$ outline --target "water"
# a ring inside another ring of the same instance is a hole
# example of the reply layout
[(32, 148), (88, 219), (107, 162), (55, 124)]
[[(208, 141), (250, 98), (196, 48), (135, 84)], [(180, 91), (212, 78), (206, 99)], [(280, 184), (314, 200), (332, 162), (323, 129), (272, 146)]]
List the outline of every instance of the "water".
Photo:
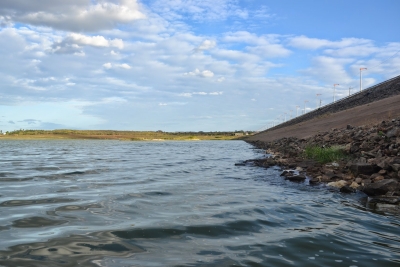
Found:
[(400, 227), (399, 216), (366, 209), (362, 195), (343, 195), (323, 187), (312, 187), (304, 183), (297, 184), (283, 180), (278, 169), (266, 169), (248, 166), (234, 166), (241, 160), (263, 157), (262, 152), (241, 141), (167, 142), (80, 141), (72, 140), (48, 141), (0, 141), (0, 266), (218, 266), (400, 266)]

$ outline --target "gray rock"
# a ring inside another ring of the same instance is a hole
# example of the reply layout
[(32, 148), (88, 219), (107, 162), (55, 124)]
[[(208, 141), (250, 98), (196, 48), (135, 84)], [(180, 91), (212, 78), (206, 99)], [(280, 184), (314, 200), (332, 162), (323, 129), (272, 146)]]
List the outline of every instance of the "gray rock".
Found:
[(293, 182), (301, 182), (305, 180), (307, 178), (303, 175), (295, 175), (293, 176), (289, 176), (284, 179), (286, 179)]
[(387, 137), (389, 138), (394, 137), (399, 135), (400, 131), (400, 129), (396, 127), (392, 128), (394, 129), (389, 130), (386, 134)]
[(397, 163), (390, 165), (394, 171), (398, 172), (400, 169), (400, 164), (395, 164)]
[(351, 187), (346, 185), (347, 186), (344, 186), (340, 188), (340, 192), (345, 193), (355, 193), (356, 191), (355, 189)]
[(350, 171), (355, 175), (353, 176), (357, 176), (361, 174), (366, 175), (370, 175), (374, 173), (379, 172), (380, 168), (378, 166), (369, 164), (357, 163), (359, 164), (354, 164), (350, 166)]
[(399, 184), (396, 180), (392, 179), (387, 179), (366, 185), (363, 189), (362, 187), (361, 191), (362, 191), (369, 196), (379, 196), (384, 195), (390, 191), (395, 191), (399, 188)]

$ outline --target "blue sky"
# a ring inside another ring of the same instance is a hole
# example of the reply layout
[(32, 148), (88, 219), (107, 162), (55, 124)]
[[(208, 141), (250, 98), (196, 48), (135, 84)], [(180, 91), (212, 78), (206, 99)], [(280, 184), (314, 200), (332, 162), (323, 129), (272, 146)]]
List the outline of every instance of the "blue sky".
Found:
[(320, 99), (323, 105), (333, 101), (333, 84), (337, 84), (335, 99), (347, 96), (351, 87), (354, 92), (359, 90), (359, 68), (369, 68), (362, 73), (364, 88), (400, 74), (400, 35), (398, 31), (400, 2), (396, 0), (373, 1), (369, 0), (336, 1), (286, 0), (275, 1), (243, 0), (141, 0), (31, 0), (1, 0), (0, 6), (0, 130), (7, 131), (22, 129), (103, 129), (126, 130), (203, 131), (257, 130), (291, 117), (305, 107), (307, 111), (315, 109)]

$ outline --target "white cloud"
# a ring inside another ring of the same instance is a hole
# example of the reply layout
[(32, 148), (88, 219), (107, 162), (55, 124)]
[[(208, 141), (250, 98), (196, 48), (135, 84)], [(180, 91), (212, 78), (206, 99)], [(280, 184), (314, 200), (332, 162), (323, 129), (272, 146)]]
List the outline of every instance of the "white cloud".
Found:
[(64, 54), (83, 53), (82, 46), (90, 46), (100, 48), (111, 47), (115, 47), (119, 49), (123, 49), (124, 45), (123, 41), (120, 39), (113, 39), (107, 40), (105, 37), (97, 35), (98, 36), (88, 36), (76, 33), (72, 33), (59, 42), (55, 42), (52, 46), (52, 51), (55, 53)]
[(355, 46), (371, 45), (372, 44), (371, 40), (366, 39), (354, 38), (343, 38), (339, 41), (332, 41), (324, 39), (312, 38), (302, 35), (290, 38), (289, 39), (289, 45), (297, 48), (314, 50), (319, 49), (325, 47), (337, 48), (341, 48)]
[(214, 48), (216, 46), (216, 42), (212, 40), (205, 40), (201, 45), (194, 49), (194, 51), (198, 52), (208, 50)]
[(103, 68), (108, 69), (118, 68), (123, 69), (129, 70), (130, 68), (131, 70), (131, 66), (125, 63), (121, 64), (113, 64), (109, 62), (104, 64), (103, 63)]
[(324, 56), (316, 56), (312, 61), (311, 67), (305, 70), (301, 71), (304, 74), (309, 75), (317, 79), (321, 79), (326, 82), (330, 84), (340, 83), (347, 84), (353, 81), (352, 77), (347, 73), (345, 66), (353, 61), (352, 59), (348, 59), (336, 58)]
[(224, 93), (221, 91), (217, 92), (209, 92), (211, 93), (203, 92), (197, 92), (187, 93), (183, 93), (179, 94), (179, 96), (186, 97), (191, 97), (195, 95), (205, 96), (207, 95), (216, 96), (221, 95)]
[(21, 22), (41, 26), (46, 26), (58, 29), (77, 32), (82, 31), (95, 31), (114, 28), (118, 24), (128, 23), (145, 17), (143, 13), (139, 10), (139, 6), (136, 0), (97, 0), (92, 1), (82, 0), (49, 0), (35, 1), (13, 0), (2, 0), (0, 14), (9, 21)]
[(214, 76), (214, 73), (212, 71), (208, 70), (200, 71), (200, 70), (196, 68), (195, 71), (186, 73), (184, 73), (184, 75), (189, 76), (194, 76), (206, 78), (210, 78)]
[(125, 69), (131, 69), (131, 65), (130, 67), (129, 65), (125, 63), (123, 64), (116, 65), (117, 67)]
[(103, 64), (103, 67), (106, 69), (111, 69), (112, 68), (112, 64), (108, 62), (108, 63)]
[(86, 36), (81, 34), (73, 33), (66, 37), (63, 41), (63, 42), (70, 43), (74, 43), (80, 45), (86, 45), (96, 47), (115, 47), (119, 49), (123, 49), (124, 45), (122, 39), (118, 39), (108, 40), (102, 36), (96, 35), (98, 36)]
[(208, 94), (210, 95), (221, 95), (224, 93), (221, 91), (219, 92), (212, 92)]
[(250, 33), (246, 31), (239, 31), (237, 32), (232, 32), (225, 34), (222, 40), (229, 43), (244, 43), (248, 45), (245, 50), (260, 57), (285, 57), (290, 55), (291, 51), (286, 48), (281, 44), (279, 39), (277, 35), (265, 35), (259, 36), (253, 33)]

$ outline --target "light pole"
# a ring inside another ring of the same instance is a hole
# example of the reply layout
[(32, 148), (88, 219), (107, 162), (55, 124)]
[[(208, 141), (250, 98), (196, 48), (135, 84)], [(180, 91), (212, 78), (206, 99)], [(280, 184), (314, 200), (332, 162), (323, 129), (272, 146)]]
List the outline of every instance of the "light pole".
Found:
[(340, 84), (334, 84), (333, 98), (333, 102), (335, 102), (335, 87)]
[[(319, 101), (318, 100), (320, 99), (318, 97), (322, 95), (323, 94), (316, 94), (317, 97), (317, 104), (316, 108), (318, 109), (318, 102), (321, 102)], [(320, 105), (319, 106), (320, 108)]]
[(306, 104), (308, 101), (309, 100), (305, 100), (304, 103), (304, 115), (306, 112)]
[(293, 110), (290, 110), (290, 119), (294, 118), (293, 117)]
[(351, 93), (351, 89), (353, 89), (353, 87), (349, 87), (349, 97)]
[(362, 72), (363, 70), (367, 70), (367, 68), (360, 68), (360, 93), (362, 90)]
[(299, 106), (296, 106), (296, 118), (298, 116), (298, 112)]

